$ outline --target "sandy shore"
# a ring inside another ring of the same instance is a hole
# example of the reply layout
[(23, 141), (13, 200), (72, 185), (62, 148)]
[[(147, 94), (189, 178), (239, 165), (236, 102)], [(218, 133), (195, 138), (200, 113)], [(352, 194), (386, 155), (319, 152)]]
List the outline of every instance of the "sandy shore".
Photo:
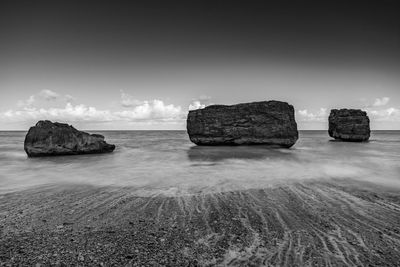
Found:
[(322, 182), (314, 181), (290, 183), (263, 189), (170, 197), (162, 196), (138, 197), (131, 188), (99, 187), (76, 185), (50, 186), (0, 195), (0, 265), (18, 265), (53, 264), (109, 266), (126, 264), (151, 266), (164, 265), (172, 266), (223, 265), (242, 266), (246, 265), (287, 266), (398, 266), (400, 259), (400, 191), (360, 182), (340, 180), (332, 180)]

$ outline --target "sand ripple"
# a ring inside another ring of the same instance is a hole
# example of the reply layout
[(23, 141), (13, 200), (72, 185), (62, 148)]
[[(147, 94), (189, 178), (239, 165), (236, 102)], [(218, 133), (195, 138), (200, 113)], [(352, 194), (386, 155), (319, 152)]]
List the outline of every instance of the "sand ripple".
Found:
[(34, 189), (0, 196), (0, 228), (1, 232), (0, 261), (6, 263), (43, 263), (47, 264), (66, 263), (77, 263), (87, 265), (110, 264), (166, 265), (277, 266), (395, 266), (400, 260), (400, 195), (398, 191), (365, 183), (348, 180), (334, 180), (321, 182), (314, 181), (287, 183), (267, 188), (227, 192), (169, 197), (162, 195), (147, 197), (137, 196), (132, 188), (80, 186), (69, 186)]

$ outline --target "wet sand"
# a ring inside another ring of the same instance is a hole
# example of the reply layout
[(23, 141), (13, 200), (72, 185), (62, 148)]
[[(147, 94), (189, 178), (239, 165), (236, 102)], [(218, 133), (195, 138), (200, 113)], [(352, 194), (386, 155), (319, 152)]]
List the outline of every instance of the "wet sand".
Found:
[(108, 187), (98, 187), (78, 185), (49, 186), (0, 195), (0, 265), (58, 265), (107, 266), (112, 265), (155, 266), (159, 265), (176, 266), (209, 266), (213, 265), (250, 266), (397, 266), (400, 262), (400, 190), (347, 179), (297, 182), (275, 185), (268, 188), (204, 194), (173, 196), (155, 195), (146, 197), (137, 195), (134, 188)]

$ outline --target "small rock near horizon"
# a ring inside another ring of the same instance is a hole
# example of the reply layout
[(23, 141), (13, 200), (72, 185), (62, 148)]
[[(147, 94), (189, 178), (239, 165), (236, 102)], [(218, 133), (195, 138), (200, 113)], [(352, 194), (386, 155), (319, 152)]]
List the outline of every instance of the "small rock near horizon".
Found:
[(369, 140), (370, 134), (370, 121), (367, 112), (363, 111), (359, 109), (334, 109), (330, 111), (329, 120), (329, 128), (328, 132), (330, 136), (338, 140), (347, 141), (357, 142), (361, 142)]

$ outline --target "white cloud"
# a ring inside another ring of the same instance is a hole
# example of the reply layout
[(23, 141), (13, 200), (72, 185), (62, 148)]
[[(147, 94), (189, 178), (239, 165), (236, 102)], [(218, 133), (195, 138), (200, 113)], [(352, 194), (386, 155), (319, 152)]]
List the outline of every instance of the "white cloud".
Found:
[[(37, 106), (44, 103), (40, 100), (46, 99), (44, 100), (51, 101), (56, 100), (60, 95), (57, 93), (53, 91), (49, 90), (43, 90), (38, 93), (34, 95), (31, 95), (28, 99), (24, 100), (19, 100), (17, 103), (17, 110), (32, 110), (30, 111), (37, 109), (33, 106)], [(67, 103), (71, 103), (75, 101), (74, 97), (71, 97), (73, 96), (66, 94), (63, 98)]]
[[(148, 125), (154, 128), (158, 126), (164, 128), (175, 126), (183, 127), (188, 110), (176, 105), (166, 103), (160, 99), (138, 101), (122, 91), (121, 92), (121, 103), (124, 108), (113, 107), (109, 109), (99, 109), (95, 107), (82, 104), (75, 104), (71, 101), (75, 99), (69, 95), (61, 95), (56, 93), (58, 98), (68, 102), (62, 106), (62, 102), (58, 101), (51, 101), (42, 106), (45, 103), (36, 101), (36, 96), (41, 97), (43, 101), (47, 95), (50, 99), (54, 99), (55, 95), (51, 93), (42, 91), (36, 95), (33, 95), (24, 101), (20, 101), (19, 105), (14, 109), (10, 109), (0, 113), (0, 122), (4, 123), (3, 125), (11, 124), (16, 125), (30, 125), (35, 123), (39, 120), (47, 120), (63, 122), (79, 125), (81, 123), (95, 125), (100, 125), (107, 122), (113, 122), (109, 125), (121, 125), (126, 128), (138, 126), (144, 128)], [(190, 106), (192, 108), (200, 108), (206, 105), (199, 100), (195, 100)], [(209, 97), (203, 96), (201, 98), (208, 102)]]
[(385, 106), (390, 100), (390, 98), (388, 97), (384, 97), (380, 98), (376, 98), (373, 104), (374, 107)]
[(191, 110), (201, 109), (205, 107), (206, 107), (206, 105), (201, 103), (201, 102), (197, 100), (195, 101), (194, 101), (190, 104), (188, 109)]
[(191, 110), (201, 109), (206, 107), (206, 106), (210, 105), (210, 103), (211, 97), (206, 95), (202, 95), (195, 99), (192, 99), (192, 101), (189, 105), (188, 109)]
[(391, 97), (383, 96), (385, 97), (377, 98), (376, 98), (373, 100), (365, 98), (361, 98), (358, 100), (363, 108), (366, 109), (374, 107), (382, 107), (387, 105), (391, 99), (389, 98)]
[(122, 90), (121, 91), (121, 105), (124, 107), (132, 107), (144, 104), (144, 101), (142, 101), (135, 99), (130, 95), (126, 93)]
[(306, 109), (302, 110), (300, 110), (297, 112), (301, 115), (306, 117), (309, 116), (308, 110)]
[(68, 94), (64, 96), (66, 101), (67, 102), (71, 103), (71, 102), (75, 101), (75, 98), (72, 96)]
[(392, 107), (389, 108), (381, 110), (371, 110), (367, 113), (375, 120), (382, 121), (400, 121), (400, 109)]
[(136, 105), (133, 109), (116, 112), (115, 111), (115, 115), (121, 119), (130, 120), (174, 120), (183, 118), (184, 114), (180, 106), (175, 106), (171, 104), (167, 105), (161, 100), (154, 100), (152, 101), (143, 101), (142, 104)]
[(53, 100), (57, 99), (58, 95), (59, 96), (56, 92), (50, 90), (44, 89), (46, 90), (41, 90), (39, 94), (47, 100)]
[(320, 121), (318, 122), (326, 121), (327, 119), (327, 109), (325, 108), (319, 108), (321, 109), (315, 112), (310, 112), (306, 109), (302, 110), (298, 110), (298, 112), (300, 116), (300, 121)]
[(113, 118), (111, 113), (107, 110), (103, 111), (97, 109), (93, 107), (88, 107), (84, 105), (78, 105), (74, 106), (68, 102), (64, 108), (50, 108), (46, 109), (42, 108), (34, 108), (12, 111), (14, 110), (9, 110), (3, 113), (2, 116), (10, 120), (16, 121), (37, 120), (43, 120), (45, 119), (57, 121), (109, 121)]
[(161, 100), (155, 99), (150, 101), (146, 100), (142, 101), (134, 98), (130, 95), (121, 90), (121, 105), (124, 107), (129, 109), (121, 111), (114, 112), (114, 115), (119, 119), (133, 121), (142, 120), (150, 120), (165, 121), (178, 120), (184, 118), (184, 113), (180, 106), (175, 106), (172, 104), (167, 105)]
[(27, 121), (42, 120), (46, 119), (56, 121), (74, 122), (75, 121), (100, 122), (119, 121), (129, 121), (133, 122), (138, 121), (146, 121), (150, 123), (156, 121), (175, 122), (184, 119), (186, 114), (180, 106), (175, 106), (171, 104), (167, 105), (162, 100), (155, 100), (151, 101), (143, 101), (143, 104), (137, 106), (129, 110), (120, 111), (100, 110), (93, 107), (81, 104), (79, 105), (74, 105), (68, 102), (65, 107), (38, 108), (33, 107), (14, 110), (9, 110), (0, 114), (1, 118), (11, 121)]
[(28, 108), (32, 106), (32, 105), (35, 101), (35, 96), (33, 95), (31, 95), (28, 99), (24, 100), (20, 100), (17, 102), (17, 106), (21, 108)]

